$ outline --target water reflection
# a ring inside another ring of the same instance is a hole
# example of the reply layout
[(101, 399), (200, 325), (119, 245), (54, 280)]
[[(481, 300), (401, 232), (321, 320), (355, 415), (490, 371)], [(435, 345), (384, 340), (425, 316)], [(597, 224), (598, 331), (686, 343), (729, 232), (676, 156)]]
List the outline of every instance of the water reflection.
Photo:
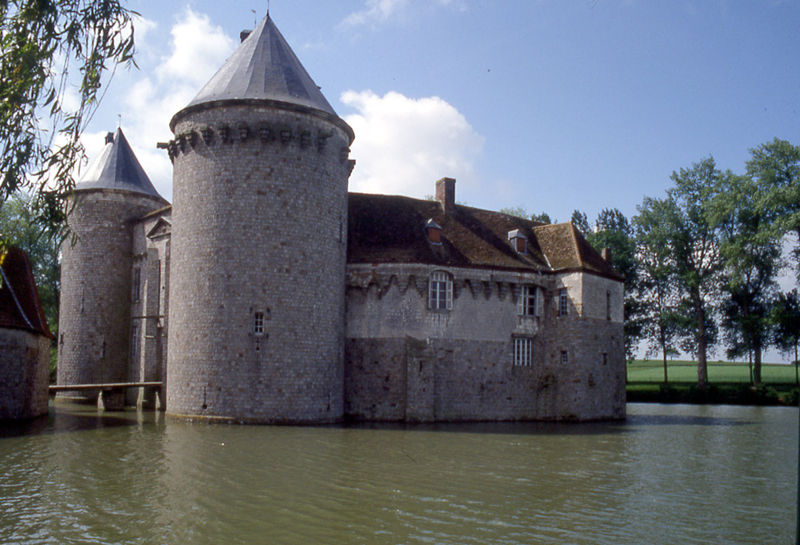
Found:
[(98, 416), (93, 407), (59, 406), (59, 410), (39, 422), (0, 427), (0, 532), (4, 543), (435, 543), (656, 543), (789, 543), (793, 539), (797, 458), (797, 412), (790, 408), (630, 405), (627, 422), (584, 424), (468, 424), (420, 426), (266, 427), (191, 424), (165, 419), (158, 413), (119, 412)]

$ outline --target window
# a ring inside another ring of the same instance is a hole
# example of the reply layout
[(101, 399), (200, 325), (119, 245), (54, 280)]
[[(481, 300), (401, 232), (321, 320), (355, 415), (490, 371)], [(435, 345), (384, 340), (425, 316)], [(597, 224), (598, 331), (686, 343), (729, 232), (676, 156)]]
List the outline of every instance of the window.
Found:
[(139, 267), (135, 267), (133, 273), (134, 271), (133, 286), (133, 298), (134, 302), (139, 302), (141, 297), (141, 270)]
[(607, 320), (611, 320), (611, 295), (610, 291), (606, 291), (606, 310)]
[(254, 315), (253, 327), (253, 331), (255, 335), (260, 336), (264, 334), (264, 312), (255, 312)]
[(558, 316), (566, 316), (568, 313), (568, 293), (566, 288), (560, 288), (559, 291), (559, 299)]
[(451, 278), (445, 271), (436, 271), (431, 274), (429, 284), (429, 308), (435, 310), (448, 310), (452, 309), (452, 305), (453, 287)]
[(532, 366), (533, 347), (532, 338), (516, 337), (514, 340), (514, 366), (519, 366), (528, 367)]
[(139, 339), (139, 328), (138, 324), (133, 324), (131, 328), (131, 337), (130, 354), (131, 362), (135, 363), (138, 357)]
[(602, 365), (607, 365), (608, 361), (608, 354), (604, 352), (601, 356)]
[(521, 287), (520, 297), (518, 301), (518, 314), (524, 316), (532, 316), (536, 315), (536, 306), (537, 286), (528, 286), (526, 285)]
[(561, 353), (561, 364), (567, 364), (568, 362), (568, 354), (566, 350), (562, 350)]

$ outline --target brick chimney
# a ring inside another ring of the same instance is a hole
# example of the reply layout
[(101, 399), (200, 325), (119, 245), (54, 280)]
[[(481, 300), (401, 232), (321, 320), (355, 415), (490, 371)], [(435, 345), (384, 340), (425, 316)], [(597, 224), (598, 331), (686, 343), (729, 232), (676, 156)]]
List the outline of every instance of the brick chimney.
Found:
[(441, 204), (443, 211), (447, 214), (452, 214), (455, 210), (455, 179), (446, 177), (437, 180), (435, 185), (436, 195), (436, 200)]
[(603, 259), (607, 262), (610, 262), (611, 256), (611, 249), (607, 247), (603, 247), (605, 248), (602, 248), (601, 255)]

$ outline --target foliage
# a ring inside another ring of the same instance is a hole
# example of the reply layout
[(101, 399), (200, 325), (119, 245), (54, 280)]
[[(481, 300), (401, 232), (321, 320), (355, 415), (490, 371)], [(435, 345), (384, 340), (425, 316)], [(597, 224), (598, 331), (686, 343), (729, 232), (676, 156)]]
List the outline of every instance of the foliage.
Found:
[[(623, 303), (626, 358), (632, 361), (643, 333), (644, 322), (642, 320), (643, 307), (639, 298), (639, 269), (633, 228), (623, 213), (617, 209), (603, 209), (598, 215), (594, 230), (587, 229), (585, 236), (588, 242), (599, 252), (606, 248), (610, 253), (609, 264), (618, 272), (624, 276), (624, 286), (625, 294)], [(573, 214), (573, 219), (585, 219), (585, 214), (576, 210)]]
[(527, 210), (523, 207), (508, 207), (502, 208), (498, 212), (513, 216), (526, 219), (529, 217)]
[(578, 229), (585, 237), (590, 231), (590, 228), (587, 216), (584, 212), (578, 210), (574, 210), (571, 217), (571, 221)]
[(752, 158), (746, 163), (747, 174), (761, 191), (749, 197), (747, 202), (765, 217), (765, 221), (771, 225), (768, 234), (774, 240), (779, 240), (787, 233), (795, 233), (798, 245), (794, 251), (796, 275), (800, 280), (800, 146), (794, 146), (787, 141), (776, 138), (769, 142), (750, 150)]
[(795, 381), (800, 385), (800, 376), (798, 376), (798, 367), (800, 363), (798, 356), (798, 348), (800, 344), (800, 296), (797, 289), (790, 292), (778, 294), (772, 306), (770, 316), (774, 327), (773, 332), (775, 345), (785, 354), (794, 353)]
[(0, 3), (0, 143), (0, 206), (20, 189), (31, 194), (32, 218), (44, 228), (56, 232), (62, 224), (67, 193), (74, 186), (73, 167), (85, 157), (80, 136), (98, 103), (104, 76), (119, 63), (132, 63), (134, 40), (131, 18), (135, 13), (122, 7), (120, 0), (7, 0)]
[(46, 318), (51, 331), (56, 334), (58, 322), (58, 309), (60, 286), (59, 241), (52, 233), (41, 229), (29, 205), (29, 201), (24, 195), (18, 194), (11, 198), (0, 210), (0, 237), (24, 251), (28, 256)]
[(530, 219), (534, 222), (546, 224), (551, 224), (555, 222), (551, 218), (546, 212), (543, 212), (538, 214), (532, 214)]
[(646, 197), (638, 209), (639, 214), (634, 218), (636, 249), (635, 253), (639, 268), (639, 301), (641, 305), (641, 318), (643, 322), (642, 336), (648, 338), (650, 351), (659, 351), (662, 357), (664, 382), (668, 382), (667, 356), (676, 351), (676, 341), (680, 326), (680, 316), (677, 310), (679, 299), (676, 292), (673, 263), (670, 256), (668, 223), (663, 221), (664, 216), (672, 212), (671, 203), (662, 199), (653, 199)]
[(780, 238), (774, 237), (770, 211), (761, 206), (755, 205), (769, 190), (751, 178), (727, 174), (720, 179), (720, 186), (709, 205), (709, 218), (720, 231), (720, 253), (724, 261), (723, 288), (726, 296), (722, 304), (722, 326), (726, 330), (730, 356), (753, 355), (753, 382), (757, 385), (761, 380), (761, 354), (769, 343), (771, 333), (770, 306), (777, 289), (776, 279), (780, 266), (781, 251)]
[(722, 268), (722, 258), (720, 252), (719, 232), (709, 218), (709, 204), (719, 190), (722, 173), (717, 169), (713, 158), (709, 157), (687, 169), (682, 168), (670, 176), (674, 184), (667, 192), (667, 197), (657, 210), (658, 216), (654, 219), (663, 223), (664, 235), (669, 253), (668, 257), (676, 289), (679, 291), (692, 318), (692, 330), (690, 350), (698, 358), (697, 381), (700, 389), (705, 388), (707, 381), (707, 353), (714, 339), (708, 326), (713, 326), (712, 305)]

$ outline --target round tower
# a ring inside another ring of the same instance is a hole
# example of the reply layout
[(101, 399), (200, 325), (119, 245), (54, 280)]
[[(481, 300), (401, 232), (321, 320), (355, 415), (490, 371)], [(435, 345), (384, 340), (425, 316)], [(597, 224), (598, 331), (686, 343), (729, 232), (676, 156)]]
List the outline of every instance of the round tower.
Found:
[(347, 183), (353, 163), (348, 157), (353, 131), (333, 110), (267, 15), (189, 105), (175, 115), (170, 125), (175, 137), (168, 149), (174, 165), (167, 385), (167, 412), (174, 415), (225, 419), (249, 422), (332, 422), (343, 417), (344, 288), (346, 255)]
[[(130, 353), (131, 318), (130, 305), (135, 294), (131, 221), (169, 204), (157, 192), (136, 158), (122, 131), (118, 129), (115, 133), (108, 133), (105, 148), (76, 187), (70, 199), (70, 207), (67, 219), (69, 233), (62, 244), (60, 310), (59, 315), (57, 384), (62, 385), (126, 382)], [(64, 392), (58, 396), (79, 399), (96, 399), (97, 393)]]

